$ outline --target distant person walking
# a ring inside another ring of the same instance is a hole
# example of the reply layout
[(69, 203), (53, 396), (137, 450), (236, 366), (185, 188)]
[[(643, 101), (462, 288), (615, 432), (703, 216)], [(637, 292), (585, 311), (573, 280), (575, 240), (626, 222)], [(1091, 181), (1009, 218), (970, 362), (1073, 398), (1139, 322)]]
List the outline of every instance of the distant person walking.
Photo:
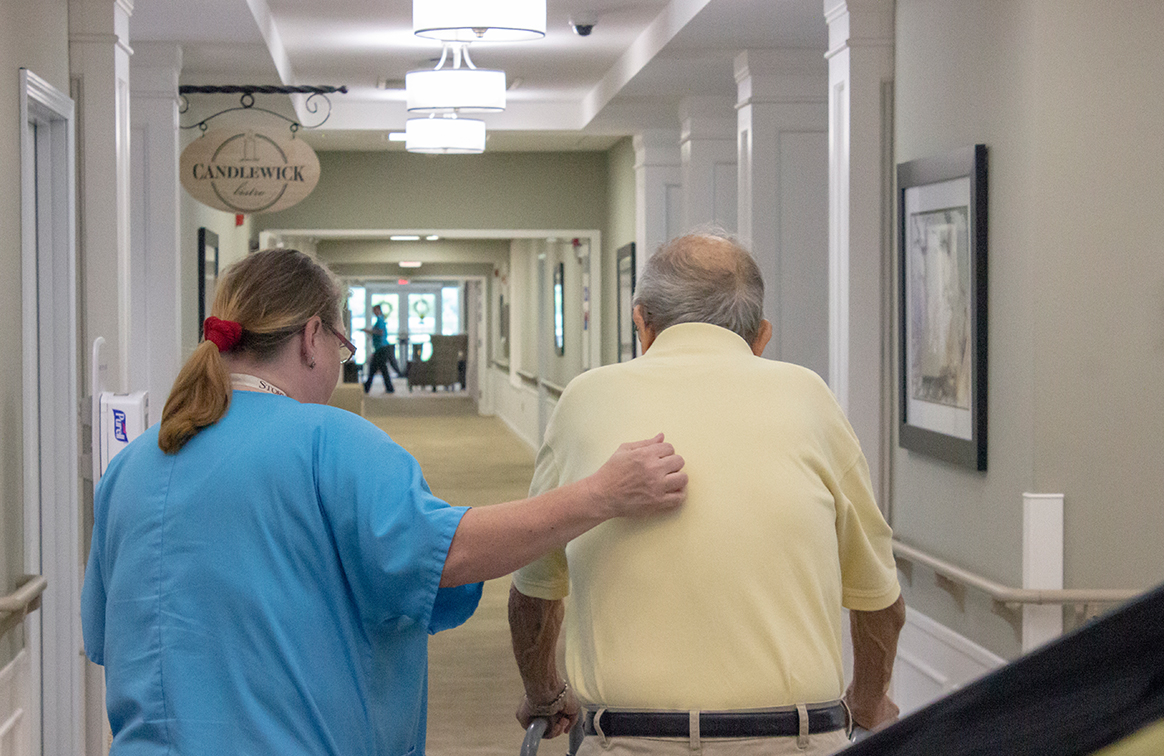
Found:
[(395, 346), (387, 343), (387, 327), (381, 305), (377, 304), (373, 308), (374, 320), (371, 328), (361, 329), (372, 336), (373, 352), (370, 362), (368, 374), (364, 386), (365, 393), (369, 393), (376, 373), (381, 371), (387, 394), (394, 392), (394, 388), (389, 370), (390, 365), (397, 375), (403, 374), (395, 358)]

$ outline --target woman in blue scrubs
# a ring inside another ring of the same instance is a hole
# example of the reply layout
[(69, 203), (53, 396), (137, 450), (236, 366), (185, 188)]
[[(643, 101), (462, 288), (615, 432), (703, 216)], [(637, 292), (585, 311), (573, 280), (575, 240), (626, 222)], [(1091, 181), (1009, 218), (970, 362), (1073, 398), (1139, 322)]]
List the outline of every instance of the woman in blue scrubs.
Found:
[(661, 437), (622, 446), (593, 477), (533, 499), (474, 509), (450, 506), (432, 495), (415, 460), (378, 428), (350, 412), (325, 406), (353, 349), (340, 324), (344, 290), (326, 269), (299, 251), (268, 250), (251, 255), (224, 273), (202, 342), (179, 373), (159, 423), (116, 456), (95, 492), (93, 537), (81, 603), (88, 658), (104, 666), (114, 756), (145, 754), (234, 754), (253, 756), (305, 754), (424, 754), (428, 635), (463, 623), (477, 607), (483, 580), (505, 575), (611, 517), (669, 512), (684, 500), (686, 481), (681, 459)]

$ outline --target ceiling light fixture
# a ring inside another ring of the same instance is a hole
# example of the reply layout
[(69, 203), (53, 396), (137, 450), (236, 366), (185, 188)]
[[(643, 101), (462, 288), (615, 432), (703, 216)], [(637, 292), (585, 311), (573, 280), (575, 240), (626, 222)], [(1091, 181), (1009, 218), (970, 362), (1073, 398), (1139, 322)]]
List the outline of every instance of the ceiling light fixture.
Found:
[(424, 238), (429, 241), (435, 241), (440, 239), (440, 236), (436, 235), (429, 235)]
[[(469, 55), (467, 43), (446, 43), (436, 69), (411, 71), (406, 74), (407, 109), (411, 112), (445, 112), (455, 110), (469, 112), (503, 111), (506, 106), (506, 81), (505, 72), (501, 70), (479, 69), (474, 65)], [(444, 68), (450, 56), (452, 50), (452, 68)], [(460, 68), (463, 59), (468, 68)]]
[(481, 153), (485, 150), (486, 133), (484, 121), (453, 117), (414, 118), (406, 120), (406, 150), (410, 152), (432, 154), (474, 154)]
[(398, 263), (399, 267), (404, 268), (410, 268), (412, 269), (419, 268), (423, 265), (421, 261), (402, 261)]
[(390, 241), (416, 241), (420, 239), (419, 235), (390, 235)]
[(546, 0), (413, 0), (413, 26), (415, 35), (427, 38), (453, 42), (494, 41), (521, 41), (539, 39), (546, 35)]

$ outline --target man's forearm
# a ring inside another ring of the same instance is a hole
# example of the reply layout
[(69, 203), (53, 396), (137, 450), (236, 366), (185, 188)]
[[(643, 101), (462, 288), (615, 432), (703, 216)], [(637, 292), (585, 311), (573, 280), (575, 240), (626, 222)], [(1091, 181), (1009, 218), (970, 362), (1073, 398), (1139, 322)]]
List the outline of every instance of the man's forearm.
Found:
[(515, 587), (511, 587), (509, 602), (509, 620), (514, 654), (527, 696), (535, 705), (545, 703), (555, 698), (562, 689), (563, 682), (556, 665), (556, 647), (564, 612), (563, 602), (539, 599), (524, 595)]
[(867, 729), (873, 729), (896, 719), (899, 710), (886, 695), (889, 685), (896, 655), (898, 638), (905, 619), (905, 605), (900, 595), (895, 603), (885, 609), (877, 611), (849, 611), (854, 655), (854, 677), (846, 695), (856, 724)]

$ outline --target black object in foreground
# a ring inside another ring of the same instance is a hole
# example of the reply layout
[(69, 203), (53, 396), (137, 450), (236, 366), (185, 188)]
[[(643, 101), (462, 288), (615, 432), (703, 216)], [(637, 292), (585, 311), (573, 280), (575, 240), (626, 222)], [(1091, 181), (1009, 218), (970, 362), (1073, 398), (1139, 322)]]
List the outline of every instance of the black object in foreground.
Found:
[(1026, 756), (1079, 756), (1090, 754), (1164, 718), (1164, 585), (1107, 615), (1003, 667), (841, 752), (845, 756), (967, 756), (974, 754), (1022, 754)]

